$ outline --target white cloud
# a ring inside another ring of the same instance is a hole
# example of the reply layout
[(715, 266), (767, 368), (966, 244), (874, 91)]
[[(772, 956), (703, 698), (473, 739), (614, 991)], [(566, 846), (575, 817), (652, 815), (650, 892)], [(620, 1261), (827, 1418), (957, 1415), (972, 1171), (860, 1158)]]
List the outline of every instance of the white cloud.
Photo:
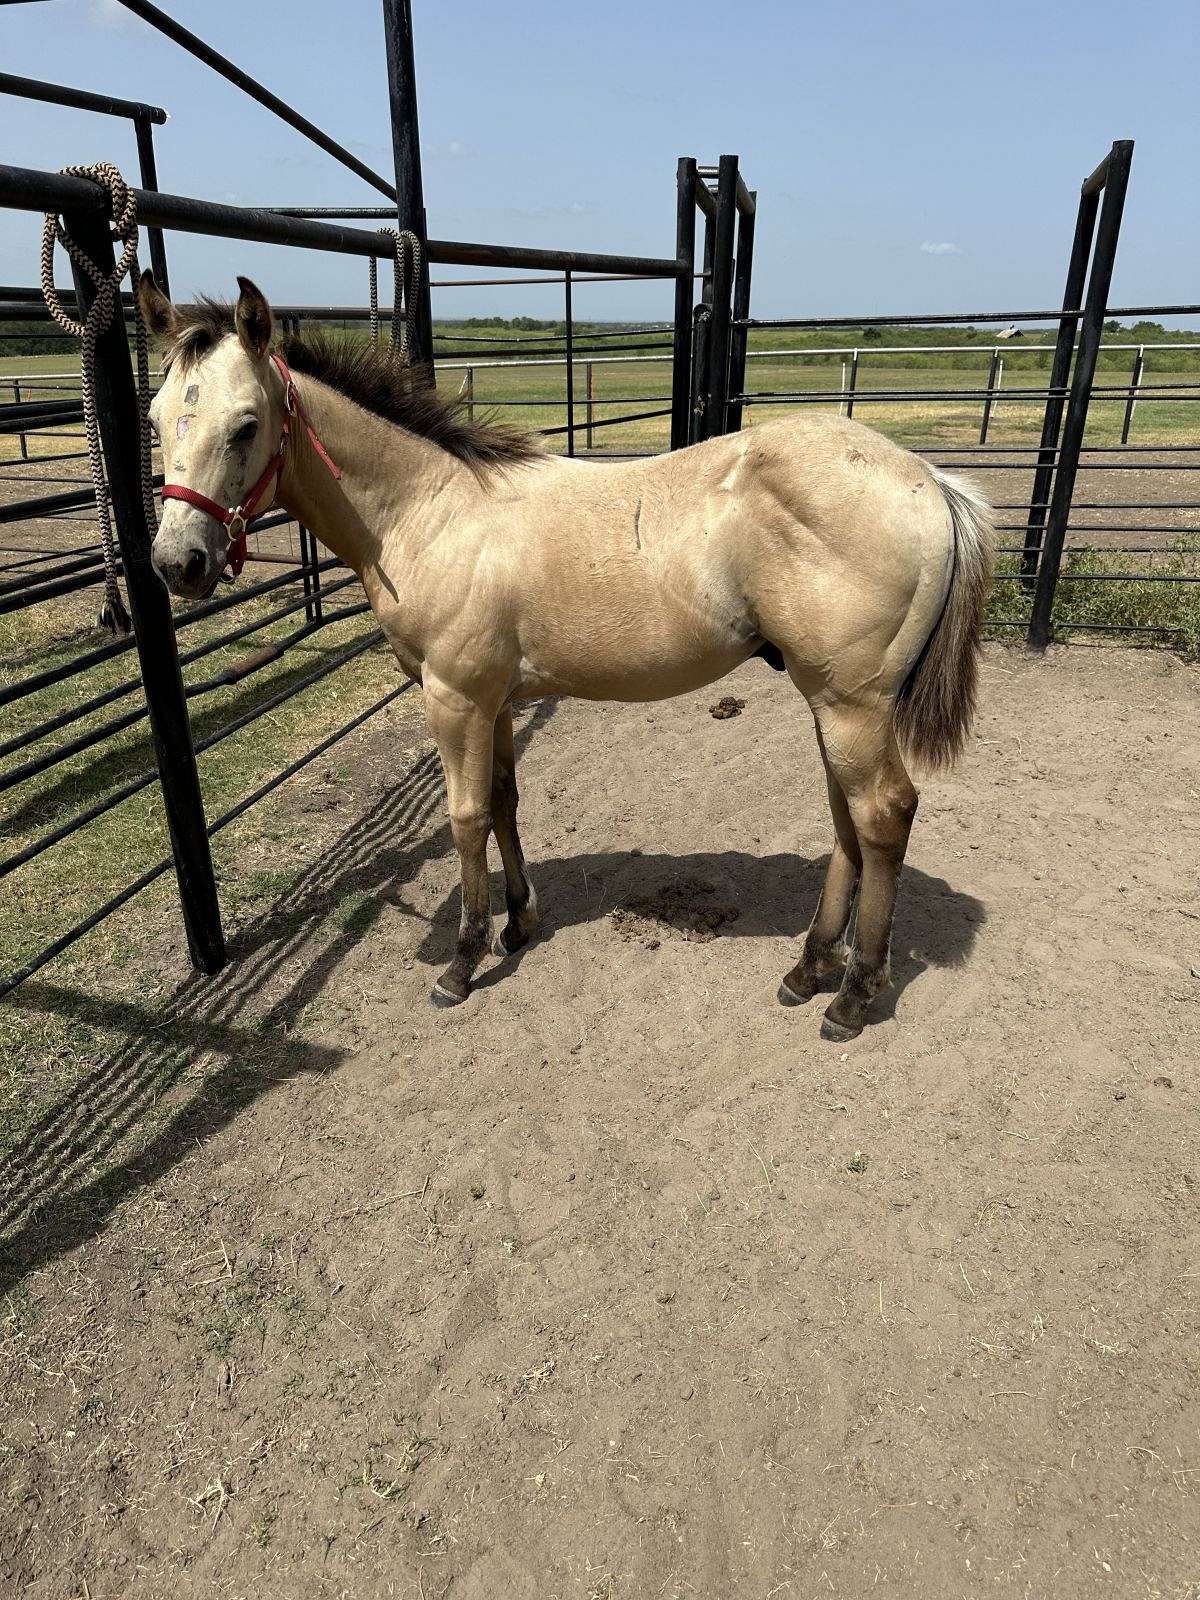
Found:
[(443, 143), (430, 145), (425, 153), (430, 160), (461, 160), (475, 158), (476, 150), (466, 142), (456, 139)]
[(926, 241), (921, 243), (920, 250), (924, 253), (936, 256), (960, 255), (964, 252), (960, 246), (952, 242), (936, 242)]

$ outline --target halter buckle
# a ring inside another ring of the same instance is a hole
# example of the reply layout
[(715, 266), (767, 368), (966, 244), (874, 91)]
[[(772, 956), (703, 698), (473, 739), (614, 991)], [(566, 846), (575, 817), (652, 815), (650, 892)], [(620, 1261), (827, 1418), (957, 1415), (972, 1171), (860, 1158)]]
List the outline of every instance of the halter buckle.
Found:
[(245, 536), (247, 529), (247, 522), (242, 505), (238, 506), (232, 513), (227, 524), (227, 529), (231, 544), (240, 538)]

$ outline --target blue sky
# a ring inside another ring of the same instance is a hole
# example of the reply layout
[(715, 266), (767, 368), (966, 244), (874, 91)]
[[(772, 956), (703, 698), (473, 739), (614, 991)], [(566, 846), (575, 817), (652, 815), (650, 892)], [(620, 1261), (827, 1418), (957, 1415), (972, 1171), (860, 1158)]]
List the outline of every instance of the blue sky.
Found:
[[(1079, 184), (1116, 137), (1138, 141), (1112, 299), (1118, 304), (1200, 299), (1200, 211), (1194, 200), (1200, 160), (1200, 7), (1192, 0), (1089, 0), (1055, 6), (1018, 0), (862, 0), (856, 6), (763, 0), (583, 4), (413, 0), (427, 207), (433, 236), (671, 255), (676, 157), (736, 152), (760, 198), (754, 310), (763, 315), (1024, 308), (1059, 303)], [(161, 187), (235, 203), (372, 204), (377, 197), (360, 181), (110, 0), (55, 0), (0, 8), (1, 53), (7, 70), (164, 104), (172, 120), (156, 133)], [(392, 175), (381, 10), (376, 0), (332, 4), (174, 0), (171, 12), (286, 98), (387, 177)], [(175, 234), (168, 242), (176, 293), (225, 292), (247, 270), (279, 301), (365, 300), (364, 263)], [(136, 174), (132, 132), (123, 123), (52, 107), (7, 101), (3, 160), (43, 168), (107, 158)], [(445, 314), (557, 314), (558, 290), (438, 290), (434, 308)], [(578, 315), (649, 317), (669, 315), (669, 289), (639, 284), (580, 288)], [(0, 212), (0, 274), (7, 283), (36, 280), (36, 221)]]

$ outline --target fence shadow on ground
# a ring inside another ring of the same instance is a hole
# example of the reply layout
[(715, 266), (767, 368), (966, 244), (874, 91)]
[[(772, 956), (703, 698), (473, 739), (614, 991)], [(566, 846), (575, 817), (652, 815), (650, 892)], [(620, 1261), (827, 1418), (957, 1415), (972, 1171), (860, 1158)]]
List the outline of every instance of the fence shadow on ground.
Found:
[[(97, 1234), (120, 1202), (161, 1176), (273, 1086), (300, 1074), (332, 1071), (352, 1053), (344, 1049), (288, 1037), (286, 1031), (330, 981), (394, 893), (426, 860), (446, 855), (452, 847), (437, 756), (430, 751), (311, 864), (290, 888), (230, 942), (231, 966), (213, 978), (194, 973), (159, 1007), (97, 997), (75, 988), (31, 979), (6, 1002), (30, 1013), (53, 1012), (125, 1034), (125, 1043), (48, 1104), (13, 1147), (0, 1182), (0, 1295), (21, 1277)], [(546, 702), (517, 729), (520, 752), (553, 714), (555, 704)], [(351, 901), (361, 906), (364, 896), (376, 896), (372, 917), (339, 922), (335, 913)], [(264, 1012), (260, 996), (297, 963), (300, 970)], [(221, 1061), (188, 1091), (185, 1081), (206, 1054)]]

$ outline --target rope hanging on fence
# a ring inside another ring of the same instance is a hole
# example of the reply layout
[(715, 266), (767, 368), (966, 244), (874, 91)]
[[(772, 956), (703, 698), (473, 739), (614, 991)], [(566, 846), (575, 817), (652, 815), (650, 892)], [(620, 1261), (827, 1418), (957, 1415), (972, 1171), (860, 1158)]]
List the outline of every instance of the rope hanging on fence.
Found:
[[(86, 166), (70, 166), (60, 169), (64, 175), (92, 180), (106, 190), (110, 200), (114, 242), (123, 247), (111, 274), (105, 274), (66, 233), (55, 213), (45, 213), (41, 250), (41, 292), (50, 315), (65, 332), (81, 340), (81, 380), (84, 421), (103, 557), (105, 597), (99, 616), (99, 624), (118, 636), (131, 632), (130, 618), (119, 589), (108, 491), (95, 404), (95, 355), (98, 336), (108, 328), (120, 306), (120, 285), (131, 272), (135, 289), (133, 302), (137, 371), (137, 391), (141, 492), (148, 536), (152, 540), (157, 529), (152, 473), (149, 410), (150, 401), (148, 339), (135, 292), (139, 276), (137, 254), (138, 235), (136, 199), (117, 168), (109, 162)], [(83, 321), (73, 319), (61, 304), (54, 282), (54, 247), (59, 241), (79, 270), (90, 279), (97, 293)]]
[[(392, 238), (394, 247), (393, 274), (393, 304), (390, 338), (391, 348), (399, 350), (410, 358), (415, 339), (418, 292), (421, 266), (421, 243), (412, 231), (383, 228), (378, 230)], [(370, 337), (374, 343), (379, 343), (380, 325), (378, 302), (378, 260), (373, 255), (369, 260)]]

